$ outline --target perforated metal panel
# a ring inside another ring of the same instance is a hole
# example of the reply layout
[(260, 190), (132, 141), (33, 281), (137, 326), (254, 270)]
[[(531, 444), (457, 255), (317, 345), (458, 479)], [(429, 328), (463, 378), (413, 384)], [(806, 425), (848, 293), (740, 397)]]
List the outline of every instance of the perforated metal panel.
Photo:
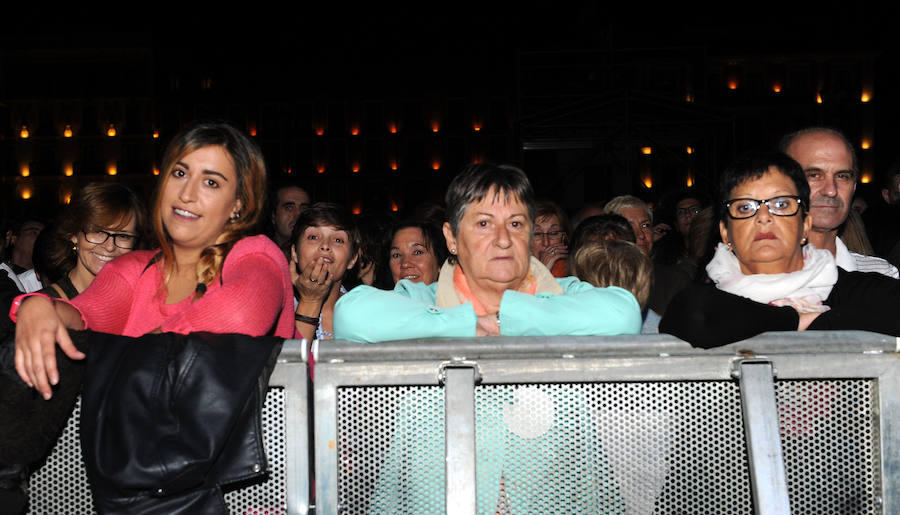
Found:
[(281, 515), (285, 513), (285, 472), (286, 466), (285, 451), (286, 447), (285, 436), (285, 392), (283, 388), (270, 387), (268, 391), (262, 415), (265, 449), (270, 473), (266, 481), (225, 493), (225, 499), (232, 513), (248, 515)]
[(338, 442), (338, 500), (340, 513), (442, 513), (444, 509), (446, 480), (444, 462), (445, 447), (444, 392), (440, 387), (385, 387), (381, 388), (338, 388), (337, 426)]
[(29, 513), (38, 514), (65, 514), (78, 515), (94, 513), (93, 505), (81, 452), (78, 424), (80, 413), (81, 402), (79, 398), (63, 432), (56, 445), (42, 467), (30, 477)]
[(866, 380), (842, 380), (838, 381), (776, 381), (776, 391), (788, 488), (793, 514), (816, 514), (881, 513), (879, 464), (877, 410), (874, 381)]
[[(80, 414), (80, 398), (60, 439), (45, 463), (31, 478), (29, 514), (93, 514), (94, 510), (81, 453), (78, 425)], [(277, 515), (285, 513), (285, 437), (284, 388), (271, 387), (268, 392), (262, 415), (265, 443), (270, 472), (268, 481), (226, 493), (225, 498), (232, 513), (251, 515)]]

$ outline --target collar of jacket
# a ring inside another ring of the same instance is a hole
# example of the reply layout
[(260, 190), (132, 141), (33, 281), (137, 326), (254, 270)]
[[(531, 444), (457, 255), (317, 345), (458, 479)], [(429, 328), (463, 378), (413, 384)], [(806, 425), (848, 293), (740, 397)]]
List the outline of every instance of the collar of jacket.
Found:
[[(452, 307), (468, 302), (460, 297), (454, 286), (453, 278), (455, 266), (448, 259), (442, 266), (439, 276), (436, 297), (436, 306), (441, 307)], [(535, 277), (537, 282), (536, 293), (548, 293), (556, 295), (563, 294), (564, 290), (546, 267), (538, 260), (534, 256), (530, 256), (530, 271)]]

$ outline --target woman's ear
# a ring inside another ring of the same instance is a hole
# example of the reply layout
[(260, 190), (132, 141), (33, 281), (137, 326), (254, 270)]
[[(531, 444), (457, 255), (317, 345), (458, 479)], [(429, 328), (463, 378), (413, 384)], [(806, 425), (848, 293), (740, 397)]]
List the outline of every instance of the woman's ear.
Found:
[(448, 221), (443, 223), (442, 229), (448, 249), (453, 256), (457, 253), (457, 242), (455, 237), (453, 234), (452, 229)]
[(296, 247), (293, 244), (290, 246), (291, 250), (291, 258), (292, 262), (300, 264), (299, 263), (299, 259), (296, 251)]
[(806, 241), (809, 241), (809, 234), (811, 230), (812, 226), (812, 216), (808, 213), (803, 222), (802, 233), (802, 238), (806, 239)]
[(238, 198), (235, 199), (234, 207), (231, 214), (230, 218), (233, 219), (237, 218), (240, 214), (243, 206), (241, 200)]
[(721, 241), (727, 245), (731, 242), (730, 234), (729, 236), (728, 232), (728, 227), (724, 221), (720, 221), (719, 226)]
[(352, 269), (353, 267), (356, 263), (359, 257), (359, 251), (357, 250), (353, 257), (348, 264), (347, 269), (348, 270)]

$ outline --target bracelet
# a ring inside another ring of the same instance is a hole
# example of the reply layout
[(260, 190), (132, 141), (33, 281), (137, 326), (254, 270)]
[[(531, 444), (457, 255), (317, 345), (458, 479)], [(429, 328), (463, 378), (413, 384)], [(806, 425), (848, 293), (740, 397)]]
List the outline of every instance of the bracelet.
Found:
[(295, 321), (301, 322), (315, 326), (318, 326), (319, 322), (318, 317), (312, 317), (296, 313), (295, 312), (294, 318), (295, 316)]

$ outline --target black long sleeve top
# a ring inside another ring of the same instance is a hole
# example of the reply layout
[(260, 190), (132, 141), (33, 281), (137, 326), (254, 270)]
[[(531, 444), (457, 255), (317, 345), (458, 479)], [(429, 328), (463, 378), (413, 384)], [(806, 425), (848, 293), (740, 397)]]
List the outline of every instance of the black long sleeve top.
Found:
[[(720, 290), (713, 285), (692, 285), (675, 296), (659, 326), (660, 332), (675, 335), (696, 347), (711, 348), (743, 340), (768, 331), (792, 331), (798, 328), (799, 314), (790, 306), (778, 307), (758, 302)], [(818, 316), (809, 326), (808, 330), (866, 330), (900, 337), (900, 281), (876, 273), (848, 272), (839, 268), (838, 279), (825, 302), (831, 309)]]

